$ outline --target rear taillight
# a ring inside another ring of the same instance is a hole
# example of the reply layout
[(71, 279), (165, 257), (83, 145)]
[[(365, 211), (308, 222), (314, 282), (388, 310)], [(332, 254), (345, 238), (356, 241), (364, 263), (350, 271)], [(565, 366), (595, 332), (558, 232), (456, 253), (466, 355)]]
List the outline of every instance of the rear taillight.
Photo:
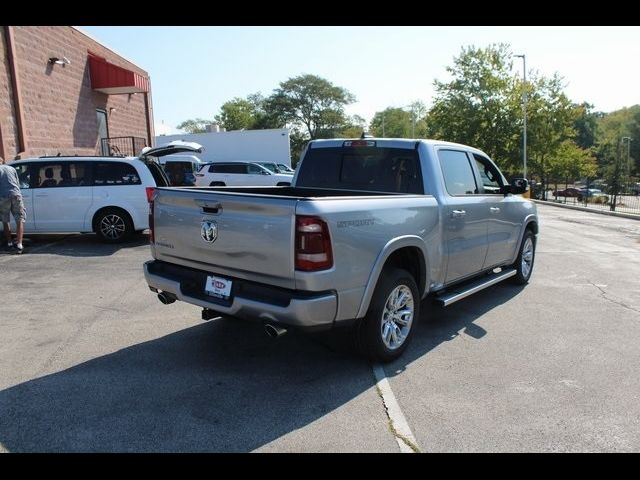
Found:
[(153, 198), (155, 194), (155, 187), (147, 187), (145, 188), (147, 200), (150, 204), (153, 200)]
[(296, 216), (295, 255), (295, 266), (296, 270), (307, 271), (317, 271), (331, 268), (333, 264), (331, 241), (328, 227), (325, 221), (317, 217), (311, 216)]
[(146, 187), (147, 198), (149, 205), (149, 213), (148, 222), (150, 233), (149, 235), (150, 243), (154, 243), (154, 202), (156, 194), (156, 191), (154, 187)]

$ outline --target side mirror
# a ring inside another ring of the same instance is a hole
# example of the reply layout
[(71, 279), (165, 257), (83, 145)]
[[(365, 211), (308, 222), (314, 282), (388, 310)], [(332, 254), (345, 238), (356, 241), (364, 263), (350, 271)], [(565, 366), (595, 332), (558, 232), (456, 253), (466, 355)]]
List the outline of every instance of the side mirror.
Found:
[(504, 193), (522, 194), (529, 190), (529, 183), (527, 179), (521, 178), (516, 178), (511, 181), (511, 184), (506, 188), (509, 190)]

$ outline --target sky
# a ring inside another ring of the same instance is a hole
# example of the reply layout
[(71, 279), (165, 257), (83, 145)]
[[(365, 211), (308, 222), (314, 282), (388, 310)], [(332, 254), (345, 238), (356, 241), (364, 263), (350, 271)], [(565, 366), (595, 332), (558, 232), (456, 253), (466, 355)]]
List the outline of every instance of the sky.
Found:
[[(433, 80), (447, 80), (446, 67), (451, 65), (463, 46), (485, 47), (493, 43), (508, 43), (515, 54), (526, 54), (527, 71), (534, 70), (547, 76), (559, 73), (567, 84), (565, 91), (572, 101), (592, 103), (596, 110), (607, 112), (640, 103), (640, 27), (277, 27), (183, 27), (81, 26), (82, 30), (147, 71), (150, 75), (156, 130), (164, 129), (169, 134), (184, 120), (197, 117), (212, 119), (224, 102), (259, 91), (267, 97), (284, 80), (305, 73), (319, 75), (355, 94), (357, 101), (345, 109), (349, 115), (357, 114), (370, 121), (375, 112), (390, 107), (404, 107), (417, 99), (431, 106), (434, 91)], [(522, 59), (514, 58), (514, 75), (522, 75)]]

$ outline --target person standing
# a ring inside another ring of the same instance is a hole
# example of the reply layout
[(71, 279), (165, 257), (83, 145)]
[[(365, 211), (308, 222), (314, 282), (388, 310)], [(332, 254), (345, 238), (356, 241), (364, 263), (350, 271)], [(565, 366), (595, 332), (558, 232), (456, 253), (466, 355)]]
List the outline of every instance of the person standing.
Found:
[[(0, 156), (0, 218), (3, 222), (4, 232), (5, 248), (9, 248), (13, 253), (22, 254), (24, 249), (22, 244), (24, 228), (24, 223), (26, 219), (26, 213), (23, 202), (18, 176), (16, 171), (12, 166), (4, 164), (4, 159)], [(16, 223), (16, 242), (12, 243), (10, 224), (10, 214), (12, 214)]]

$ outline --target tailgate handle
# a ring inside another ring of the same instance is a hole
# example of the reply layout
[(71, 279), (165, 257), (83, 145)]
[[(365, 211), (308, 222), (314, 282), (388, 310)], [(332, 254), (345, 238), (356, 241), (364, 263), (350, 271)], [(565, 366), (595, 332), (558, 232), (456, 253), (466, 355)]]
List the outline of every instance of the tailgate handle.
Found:
[(222, 213), (222, 203), (203, 199), (196, 199), (195, 202), (197, 204), (201, 207), (203, 213), (216, 214)]

